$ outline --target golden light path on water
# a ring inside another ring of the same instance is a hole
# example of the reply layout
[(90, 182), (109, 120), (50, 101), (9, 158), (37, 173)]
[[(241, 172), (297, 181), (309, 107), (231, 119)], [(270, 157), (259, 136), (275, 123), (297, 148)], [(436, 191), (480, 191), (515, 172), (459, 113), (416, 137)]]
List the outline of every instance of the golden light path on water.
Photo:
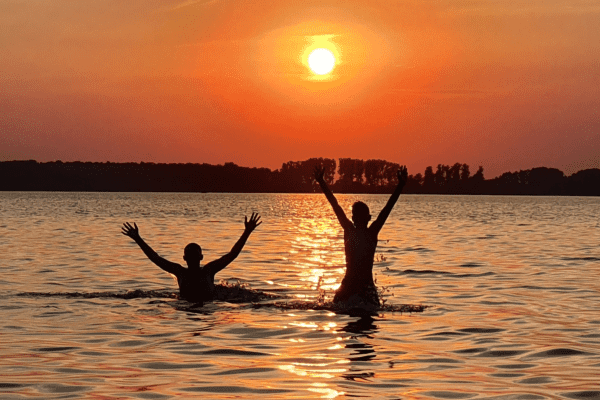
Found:
[(305, 254), (297, 264), (300, 269), (300, 280), (311, 283), (311, 289), (333, 291), (339, 287), (340, 283), (339, 277), (342, 276), (345, 270), (345, 260), (343, 252), (337, 251), (332, 251), (332, 248), (339, 249), (343, 247), (343, 239), (340, 235), (339, 229), (335, 226), (337, 220), (333, 222), (329, 220), (325, 221), (314, 220), (312, 221), (301, 222), (298, 226), (299, 234), (295, 237), (290, 253), (296, 255), (303, 253)]

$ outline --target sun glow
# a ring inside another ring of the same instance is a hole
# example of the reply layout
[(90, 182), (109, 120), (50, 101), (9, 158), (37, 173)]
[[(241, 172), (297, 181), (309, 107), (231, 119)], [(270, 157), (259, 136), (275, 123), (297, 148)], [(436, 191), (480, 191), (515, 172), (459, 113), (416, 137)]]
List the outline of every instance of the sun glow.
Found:
[(330, 73), (333, 69), (335, 65), (335, 57), (333, 53), (327, 49), (323, 48), (319, 48), (312, 51), (308, 57), (308, 63), (310, 68), (315, 74), (320, 75), (324, 75)]
[[(322, 120), (335, 120), (334, 124), (326, 126), (337, 135), (358, 135), (361, 130), (355, 129), (356, 123), (363, 123), (363, 111), (366, 106), (380, 117), (368, 122), (373, 126), (386, 126), (397, 116), (396, 97), (384, 102), (387, 106), (381, 106), (380, 99), (392, 92), (382, 87), (382, 83), (390, 76), (399, 74), (400, 55), (404, 54), (398, 44), (370, 25), (363, 25), (340, 16), (340, 22), (318, 19), (306, 20), (267, 32), (255, 40), (245, 53), (248, 62), (240, 64), (252, 69), (248, 77), (252, 84), (240, 91), (238, 86), (232, 85), (226, 101), (235, 111), (270, 135), (300, 138), (321, 137), (316, 128), (309, 132), (297, 129), (300, 125), (317, 123)], [(333, 68), (328, 71), (312, 67), (309, 58), (317, 49), (325, 49), (333, 54)], [(244, 96), (254, 88), (260, 88), (255, 94), (257, 101), (248, 102)], [(258, 108), (258, 104), (268, 104), (269, 114), (263, 112)], [(217, 86), (218, 82), (211, 80), (206, 76), (207, 84)], [(343, 256), (341, 251), (342, 262), (338, 265), (344, 265)], [(289, 114), (293, 108), (298, 112)], [(295, 121), (290, 130), (291, 119)]]

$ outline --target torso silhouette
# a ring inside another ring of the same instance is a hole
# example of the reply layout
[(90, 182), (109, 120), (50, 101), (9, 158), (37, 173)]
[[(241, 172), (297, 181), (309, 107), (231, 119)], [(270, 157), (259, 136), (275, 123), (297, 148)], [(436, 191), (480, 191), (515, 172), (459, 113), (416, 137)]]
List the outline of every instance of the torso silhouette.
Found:
[(372, 273), (375, 253), (377, 245), (377, 232), (368, 228), (357, 228), (353, 225), (344, 229), (344, 238), (346, 262), (346, 272), (340, 287), (337, 291), (334, 300), (335, 302), (342, 301), (347, 301), (353, 294), (357, 294), (364, 300), (378, 304), (379, 302), (376, 291)]
[(180, 291), (180, 298), (193, 302), (201, 302), (213, 300), (214, 287), (213, 278), (206, 268), (207, 267), (195, 268), (183, 268), (183, 266), (177, 275), (177, 279)]

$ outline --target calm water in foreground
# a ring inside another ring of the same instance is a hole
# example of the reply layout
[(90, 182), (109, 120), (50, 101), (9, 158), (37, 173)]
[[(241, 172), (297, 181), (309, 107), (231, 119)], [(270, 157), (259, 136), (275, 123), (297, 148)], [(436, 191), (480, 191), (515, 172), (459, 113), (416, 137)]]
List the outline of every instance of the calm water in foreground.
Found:
[[(344, 272), (342, 233), (323, 195), (154, 194), (92, 193), (0, 193), (0, 398), (164, 399), (168, 398), (261, 399), (369, 398), (388, 399), (600, 399), (600, 198), (402, 196), (380, 236), (375, 275), (387, 305), (420, 304), (431, 306), (421, 313), (382, 312), (373, 318), (362, 318), (301, 306), (315, 303), (323, 292), (329, 301)], [(123, 221), (137, 222), (142, 237), (165, 258), (182, 263), (182, 248), (192, 240), (203, 246), (206, 262), (228, 252), (243, 230), (243, 215), (260, 211), (264, 223), (254, 232), (239, 258), (216, 277), (229, 280), (231, 291), (239, 290), (235, 280), (255, 291), (272, 293), (278, 297), (254, 302), (217, 301), (200, 308), (176, 299), (177, 287), (172, 278), (150, 262), (130, 239), (119, 233)], [(388, 196), (339, 196), (345, 210), (358, 198), (367, 202), (376, 216)]]

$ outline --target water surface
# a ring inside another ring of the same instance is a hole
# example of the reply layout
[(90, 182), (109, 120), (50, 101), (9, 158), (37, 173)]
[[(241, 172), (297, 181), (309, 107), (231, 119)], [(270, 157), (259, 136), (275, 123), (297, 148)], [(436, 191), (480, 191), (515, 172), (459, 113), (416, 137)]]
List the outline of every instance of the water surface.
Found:
[[(374, 271), (386, 304), (393, 309), (405, 304), (430, 306), (420, 313), (382, 312), (372, 318), (360, 318), (323, 309), (305, 309), (296, 305), (331, 299), (344, 271), (342, 232), (323, 195), (50, 193), (0, 193), (0, 319), (0, 399), (49, 398), (137, 399), (198, 398), (314, 399), (319, 398), (439, 399), (600, 399), (600, 199), (553, 197), (402, 196), (381, 233)], [(183, 246), (192, 241), (202, 245), (206, 262), (227, 253), (243, 231), (243, 216), (260, 211), (264, 223), (253, 233), (240, 257), (216, 277), (270, 297), (253, 301), (218, 301), (198, 308), (178, 299), (175, 280), (147, 260), (133, 241), (119, 233), (123, 221), (137, 222), (142, 237), (165, 258), (182, 263)], [(345, 210), (357, 199), (367, 202), (376, 216), (388, 196), (337, 196)], [(292, 308), (274, 307), (278, 300), (293, 304)]]

